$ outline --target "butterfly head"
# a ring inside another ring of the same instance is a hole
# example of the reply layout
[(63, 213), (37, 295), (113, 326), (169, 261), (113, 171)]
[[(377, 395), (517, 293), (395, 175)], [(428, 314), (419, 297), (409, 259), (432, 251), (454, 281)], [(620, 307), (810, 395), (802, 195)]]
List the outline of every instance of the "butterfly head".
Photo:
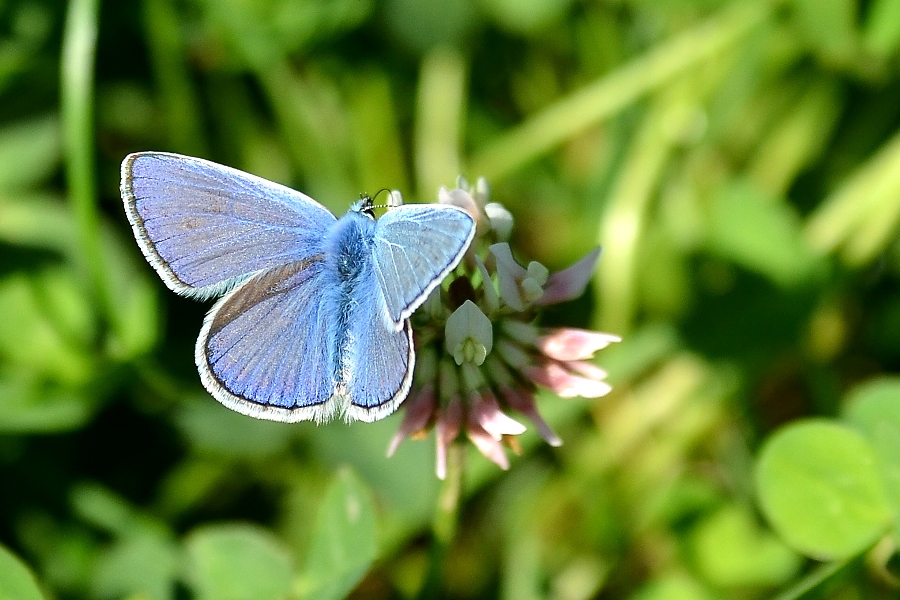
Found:
[[(391, 191), (386, 188), (382, 188), (372, 197), (365, 193), (361, 193), (358, 201), (352, 204), (350, 210), (364, 215), (374, 220), (375, 218), (375, 209), (380, 208), (385, 208), (390, 209), (403, 205), (402, 197), (399, 191)], [(375, 204), (374, 201), (383, 192), (388, 192), (388, 204)]]
[(353, 203), (350, 208), (351, 211), (359, 213), (368, 217), (374, 220), (375, 218), (374, 209), (376, 208), (371, 197), (365, 193), (361, 193), (359, 200)]

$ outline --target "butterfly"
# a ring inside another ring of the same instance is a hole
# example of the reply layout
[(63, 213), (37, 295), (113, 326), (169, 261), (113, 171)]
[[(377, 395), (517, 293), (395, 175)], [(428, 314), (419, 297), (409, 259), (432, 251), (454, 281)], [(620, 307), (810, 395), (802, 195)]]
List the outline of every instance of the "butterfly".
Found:
[(127, 216), (144, 256), (172, 291), (201, 300), (221, 295), (204, 320), (194, 352), (202, 384), (217, 401), (238, 412), (258, 418), (286, 422), (309, 420), (323, 422), (335, 417), (372, 422), (391, 414), (409, 393), (415, 360), (410, 316), (461, 260), (475, 234), (474, 220), (467, 212), (454, 206), (433, 204), (394, 206), (376, 221), (370, 198), (364, 197), (339, 219), (308, 195), (238, 170), (198, 158), (159, 152), (130, 153), (121, 164), (121, 192)]

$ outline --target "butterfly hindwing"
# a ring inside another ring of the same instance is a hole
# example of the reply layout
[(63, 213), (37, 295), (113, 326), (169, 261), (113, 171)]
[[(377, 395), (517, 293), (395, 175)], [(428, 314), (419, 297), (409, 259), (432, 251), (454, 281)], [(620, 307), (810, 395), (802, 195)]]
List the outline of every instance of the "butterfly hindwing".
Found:
[(344, 386), (350, 401), (346, 416), (348, 420), (376, 421), (392, 413), (407, 396), (411, 383), (414, 365), (414, 355), (411, 326), (408, 319), (404, 320), (399, 331), (388, 325), (382, 317), (385, 307), (374, 274), (370, 270), (370, 282), (361, 289), (372, 291), (359, 298), (349, 328), (351, 344), (347, 350), (348, 377)]
[(390, 210), (377, 221), (373, 241), (374, 266), (378, 284), (383, 295), (388, 318), (396, 331), (402, 329), (406, 320), (428, 295), (459, 262), (472, 239), (475, 229), (473, 218), (461, 209), (448, 205), (404, 205)]
[(121, 191), (127, 215), (143, 253), (167, 285), (177, 293), (206, 297), (221, 293), (237, 280), (258, 271), (306, 259), (320, 251), (322, 237), (335, 218), (329, 211), (304, 194), (244, 172), (201, 159), (168, 153), (149, 152), (132, 154), (123, 161)]
[(328, 279), (323, 261), (318, 257), (271, 269), (247, 280), (222, 298), (208, 314), (197, 343), (195, 357), (205, 387), (220, 402), (236, 411), (259, 418), (289, 422), (305, 420), (326, 421), (335, 409), (331, 402), (335, 389), (335, 350), (331, 343), (333, 321), (328, 301), (321, 293), (323, 283)]

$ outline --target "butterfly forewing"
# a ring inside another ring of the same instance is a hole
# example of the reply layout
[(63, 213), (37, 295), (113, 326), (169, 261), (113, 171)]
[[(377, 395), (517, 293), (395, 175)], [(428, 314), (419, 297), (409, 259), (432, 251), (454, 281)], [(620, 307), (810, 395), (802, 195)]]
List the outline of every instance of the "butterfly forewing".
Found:
[(148, 152), (129, 155), (123, 162), (121, 191), (129, 220), (144, 254), (170, 288), (181, 294), (211, 296), (222, 292), (233, 282), (254, 272), (306, 259), (320, 252), (323, 234), (336, 218), (322, 206), (301, 193), (243, 172), (200, 159), (167, 153)]
[(374, 265), (378, 283), (383, 294), (388, 317), (395, 330), (401, 329), (405, 320), (422, 304), (429, 294), (460, 261), (472, 239), (475, 229), (473, 218), (463, 210), (447, 205), (405, 205), (389, 211), (377, 221), (373, 241)]

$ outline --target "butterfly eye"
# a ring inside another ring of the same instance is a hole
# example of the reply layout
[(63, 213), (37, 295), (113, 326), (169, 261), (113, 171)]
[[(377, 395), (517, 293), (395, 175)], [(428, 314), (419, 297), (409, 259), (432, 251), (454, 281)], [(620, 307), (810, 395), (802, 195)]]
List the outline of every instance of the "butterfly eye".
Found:
[(374, 219), (374, 210), (375, 206), (373, 203), (373, 199), (366, 193), (360, 194), (359, 207), (359, 212), (373, 219)]

